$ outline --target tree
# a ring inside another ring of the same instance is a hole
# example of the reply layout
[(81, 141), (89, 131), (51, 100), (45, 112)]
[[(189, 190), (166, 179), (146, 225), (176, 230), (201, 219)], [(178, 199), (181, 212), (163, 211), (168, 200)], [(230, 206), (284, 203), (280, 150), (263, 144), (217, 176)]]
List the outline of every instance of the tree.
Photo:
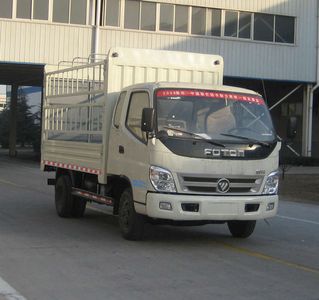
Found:
[(0, 114), (0, 143), (3, 149), (4, 148), (9, 148), (9, 125), (10, 115), (10, 111), (8, 108), (8, 104)]
[[(40, 124), (38, 120), (37, 121), (38, 115), (37, 113), (32, 113), (31, 108), (32, 108), (27, 102), (27, 98), (21, 89), (18, 94), (17, 107), (17, 139), (16, 143), (23, 147), (29, 145), (33, 145), (34, 149), (38, 149), (38, 143), (40, 132)], [(10, 105), (7, 105), (4, 110), (0, 114), (0, 143), (3, 148), (8, 148), (9, 144), (10, 118)]]

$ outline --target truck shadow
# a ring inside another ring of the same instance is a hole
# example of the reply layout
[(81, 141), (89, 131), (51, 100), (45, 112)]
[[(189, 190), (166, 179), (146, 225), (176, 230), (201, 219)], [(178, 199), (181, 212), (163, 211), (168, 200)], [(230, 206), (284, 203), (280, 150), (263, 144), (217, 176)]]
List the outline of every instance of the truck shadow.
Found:
[[(152, 224), (146, 220), (144, 231), (144, 236), (143, 241), (167, 240), (167, 241), (183, 239), (203, 239), (207, 238), (211, 239), (212, 235), (218, 237), (230, 237), (226, 224), (211, 224), (199, 226), (177, 226), (158, 224)], [(102, 210), (92, 208), (90, 205), (85, 214), (85, 218), (88, 222), (101, 222), (107, 226), (110, 226), (110, 229), (116, 228), (120, 235), (120, 231), (118, 223), (118, 217), (111, 214), (111, 211), (108, 213), (101, 211)]]
[[(142, 240), (137, 242), (125, 241), (123, 238), (123, 242), (148, 244), (149, 243), (163, 243), (167, 244), (194, 243), (202, 244), (214, 240), (222, 240), (227, 241), (232, 239), (225, 224), (217, 225), (187, 226), (154, 225), (146, 222), (144, 230), (144, 236)], [(90, 227), (99, 227), (94, 230), (100, 230), (106, 236), (114, 238), (115, 235), (122, 239), (118, 223), (118, 216), (108, 215), (93, 211), (88, 211), (85, 216), (80, 222), (85, 224)]]

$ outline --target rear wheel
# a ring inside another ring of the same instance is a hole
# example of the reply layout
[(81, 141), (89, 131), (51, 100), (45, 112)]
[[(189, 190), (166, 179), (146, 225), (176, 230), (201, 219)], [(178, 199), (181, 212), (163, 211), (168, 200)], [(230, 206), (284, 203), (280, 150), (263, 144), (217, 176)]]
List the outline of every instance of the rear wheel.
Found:
[(57, 178), (55, 188), (55, 205), (57, 213), (60, 217), (64, 217), (65, 218), (70, 217), (72, 216), (73, 204), (73, 198), (71, 193), (72, 189), (71, 178), (67, 175), (62, 175)]
[(240, 238), (246, 238), (250, 236), (253, 232), (255, 228), (256, 224), (256, 221), (254, 220), (252, 221), (231, 221), (227, 222), (228, 226), (229, 229), (233, 237)]
[(67, 218), (72, 217), (79, 218), (83, 216), (86, 208), (86, 200), (72, 195), (72, 182), (70, 176), (66, 175), (60, 175), (57, 179), (55, 187), (55, 203), (57, 214), (61, 217)]
[(142, 239), (144, 230), (144, 217), (141, 215), (136, 213), (134, 206), (132, 192), (130, 188), (126, 188), (120, 197), (119, 210), (119, 223), (122, 235), (125, 239), (132, 240), (138, 240)]

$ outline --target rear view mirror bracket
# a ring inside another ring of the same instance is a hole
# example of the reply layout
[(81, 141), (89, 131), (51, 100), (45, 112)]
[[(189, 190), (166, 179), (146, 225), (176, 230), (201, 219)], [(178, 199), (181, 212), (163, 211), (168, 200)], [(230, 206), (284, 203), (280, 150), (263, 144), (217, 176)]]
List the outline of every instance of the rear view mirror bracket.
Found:
[(141, 128), (142, 132), (151, 133), (154, 131), (154, 124), (155, 116), (155, 112), (153, 108), (144, 108), (142, 112)]

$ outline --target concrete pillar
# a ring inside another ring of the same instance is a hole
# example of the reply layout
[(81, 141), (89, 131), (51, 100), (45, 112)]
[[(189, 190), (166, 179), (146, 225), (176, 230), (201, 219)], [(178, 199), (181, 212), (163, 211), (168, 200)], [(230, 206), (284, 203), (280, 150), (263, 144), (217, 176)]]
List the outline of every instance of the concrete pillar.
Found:
[(16, 150), (16, 141), (17, 121), (17, 109), (18, 89), (18, 85), (12, 85), (11, 88), (10, 112), (10, 122), (9, 141), (9, 156), (11, 157), (15, 157), (17, 153)]
[(303, 106), (303, 115), (302, 136), (302, 156), (309, 157), (313, 156), (312, 155), (312, 128), (313, 106), (313, 98), (312, 85), (309, 84), (304, 87)]

